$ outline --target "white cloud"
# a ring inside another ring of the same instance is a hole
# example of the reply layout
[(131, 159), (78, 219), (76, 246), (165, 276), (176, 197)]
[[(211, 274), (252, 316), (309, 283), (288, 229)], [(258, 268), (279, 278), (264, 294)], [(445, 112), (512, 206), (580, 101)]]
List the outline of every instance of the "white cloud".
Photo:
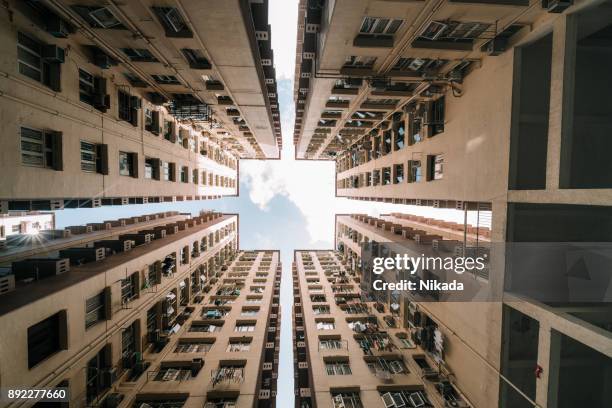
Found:
[[(275, 54), (275, 65), (278, 79), (285, 78), (278, 85), (279, 98), (283, 109), (282, 116), (283, 146), (282, 159), (269, 161), (243, 160), (240, 164), (241, 179), (249, 186), (250, 192), (249, 199), (262, 210), (268, 211), (270, 201), (279, 196), (284, 196), (297, 206), (305, 218), (310, 244), (317, 242), (325, 242), (331, 247), (334, 239), (334, 214), (359, 213), (366, 213), (373, 216), (393, 212), (409, 212), (414, 214), (431, 216), (435, 214), (438, 218), (462, 222), (463, 214), (454, 210), (435, 210), (431, 208), (352, 200), (335, 197), (335, 164), (330, 162), (294, 160), (293, 133), (293, 119), (294, 121), (292, 86), (294, 73), (297, 9), (298, 0), (269, 0), (269, 17), (272, 28), (272, 44)], [(291, 86), (287, 85), (287, 80), (291, 81)]]

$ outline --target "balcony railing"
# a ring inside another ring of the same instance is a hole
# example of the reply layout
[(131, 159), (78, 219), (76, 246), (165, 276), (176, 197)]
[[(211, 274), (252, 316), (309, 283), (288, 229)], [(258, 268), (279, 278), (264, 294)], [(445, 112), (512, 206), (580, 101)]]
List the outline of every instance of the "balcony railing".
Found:
[(223, 384), (242, 383), (244, 380), (244, 367), (222, 367), (211, 371), (211, 379), (210, 381), (213, 387), (213, 388), (219, 384)]

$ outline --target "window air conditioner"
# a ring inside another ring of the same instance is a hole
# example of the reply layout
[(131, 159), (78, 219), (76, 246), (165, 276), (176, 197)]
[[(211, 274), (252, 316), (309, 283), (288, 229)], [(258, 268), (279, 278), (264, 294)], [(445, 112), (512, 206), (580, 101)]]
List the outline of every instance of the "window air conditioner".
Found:
[(72, 31), (72, 30), (68, 23), (57, 15), (53, 15), (47, 17), (45, 24), (46, 31), (50, 34), (57, 38), (67, 38)]
[(573, 0), (542, 0), (542, 8), (546, 8), (549, 13), (561, 13), (568, 8), (573, 5)]
[(43, 59), (49, 62), (59, 63), (63, 63), (65, 60), (65, 54), (64, 49), (59, 47), (55, 45), (44, 45), (42, 48), (41, 55)]

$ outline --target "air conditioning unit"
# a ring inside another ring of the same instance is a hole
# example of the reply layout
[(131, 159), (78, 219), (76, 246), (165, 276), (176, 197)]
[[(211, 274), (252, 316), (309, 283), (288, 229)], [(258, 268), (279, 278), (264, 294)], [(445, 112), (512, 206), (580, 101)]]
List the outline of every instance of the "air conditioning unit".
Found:
[(542, 0), (541, 5), (542, 3), (542, 8), (546, 8), (549, 13), (561, 13), (568, 8), (573, 5), (573, 0)]
[(96, 248), (86, 247), (84, 248), (70, 248), (58, 251), (61, 258), (69, 258), (71, 265), (80, 265), (85, 263), (94, 262), (99, 262), (105, 258), (105, 248)]
[(105, 110), (110, 108), (110, 95), (106, 94), (97, 93), (93, 95), (92, 100), (92, 104), (95, 108), (100, 110), (104, 109)]
[(103, 69), (108, 69), (112, 66), (114, 65), (113, 62), (112, 58), (106, 54), (102, 52), (96, 52), (94, 55), (93, 62), (95, 65)]
[(141, 109), (142, 107), (142, 100), (139, 98), (135, 96), (131, 96), (130, 99), (130, 105), (132, 109)]
[(20, 261), (13, 262), (12, 269), (17, 280), (34, 279), (41, 279), (62, 274), (70, 270), (69, 259), (63, 258), (50, 258), (46, 259), (40, 258), (33, 258)]
[(192, 360), (191, 367), (191, 373), (192, 377), (196, 376), (204, 365), (204, 362), (202, 358), (195, 358)]
[(111, 393), (105, 398), (104, 403), (105, 408), (117, 408), (123, 399), (125, 397), (121, 394), (117, 393)]
[(15, 276), (11, 274), (7, 275), (0, 276), (0, 294), (6, 293), (11, 291), (15, 289)]
[(57, 38), (67, 38), (70, 33), (73, 31), (67, 22), (56, 15), (50, 15), (46, 17), (45, 25), (46, 31), (50, 34)]
[(64, 49), (55, 45), (44, 45), (41, 51), (41, 55), (43, 59), (49, 62), (59, 63), (63, 63), (65, 60), (65, 53)]
[(506, 38), (496, 37), (489, 41), (481, 47), (481, 51), (486, 53), (490, 56), (497, 56), (501, 54), (506, 51), (507, 43), (508, 42)]
[(111, 387), (117, 380), (118, 376), (118, 373), (116, 368), (111, 368), (104, 370), (102, 373), (102, 380), (103, 384), (107, 387)]

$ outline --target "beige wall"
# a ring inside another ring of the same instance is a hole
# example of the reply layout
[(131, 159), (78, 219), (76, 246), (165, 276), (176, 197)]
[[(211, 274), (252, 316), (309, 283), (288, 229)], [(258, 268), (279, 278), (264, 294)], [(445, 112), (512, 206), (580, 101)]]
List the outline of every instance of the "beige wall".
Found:
[[(223, 216), (192, 227), (130, 251), (112, 256), (103, 261), (71, 268), (65, 275), (40, 281), (18, 288), (13, 292), (3, 295), (3, 311), (1, 317), (4, 336), (0, 336), (2, 353), (0, 366), (2, 370), (1, 376), (3, 388), (13, 385), (36, 387), (53, 386), (65, 379), (70, 380), (71, 396), (76, 406), (81, 406), (84, 395), (84, 369), (86, 362), (106, 344), (112, 344), (112, 362), (114, 366), (121, 362), (121, 330), (140, 318), (141, 335), (146, 333), (147, 310), (161, 300), (171, 289), (176, 289), (181, 281), (189, 278), (192, 271), (222, 252), (228, 255), (235, 249), (237, 238), (237, 216)], [(133, 272), (141, 273), (140, 283), (150, 264), (162, 259), (171, 252), (179, 252), (182, 247), (197, 242), (211, 233), (227, 227), (232, 228), (231, 232), (197, 258), (191, 258), (189, 264), (181, 265), (177, 262), (177, 272), (171, 276), (162, 278), (162, 283), (149, 289), (142, 289), (138, 298), (129, 303), (127, 308), (121, 306), (120, 281)], [(32, 368), (28, 369), (27, 328), (62, 309), (67, 311), (68, 349), (54, 354)], [(112, 318), (85, 329), (85, 300), (108, 287), (110, 288), (112, 303)], [(12, 305), (24, 292), (37, 298), (16, 309)]]

